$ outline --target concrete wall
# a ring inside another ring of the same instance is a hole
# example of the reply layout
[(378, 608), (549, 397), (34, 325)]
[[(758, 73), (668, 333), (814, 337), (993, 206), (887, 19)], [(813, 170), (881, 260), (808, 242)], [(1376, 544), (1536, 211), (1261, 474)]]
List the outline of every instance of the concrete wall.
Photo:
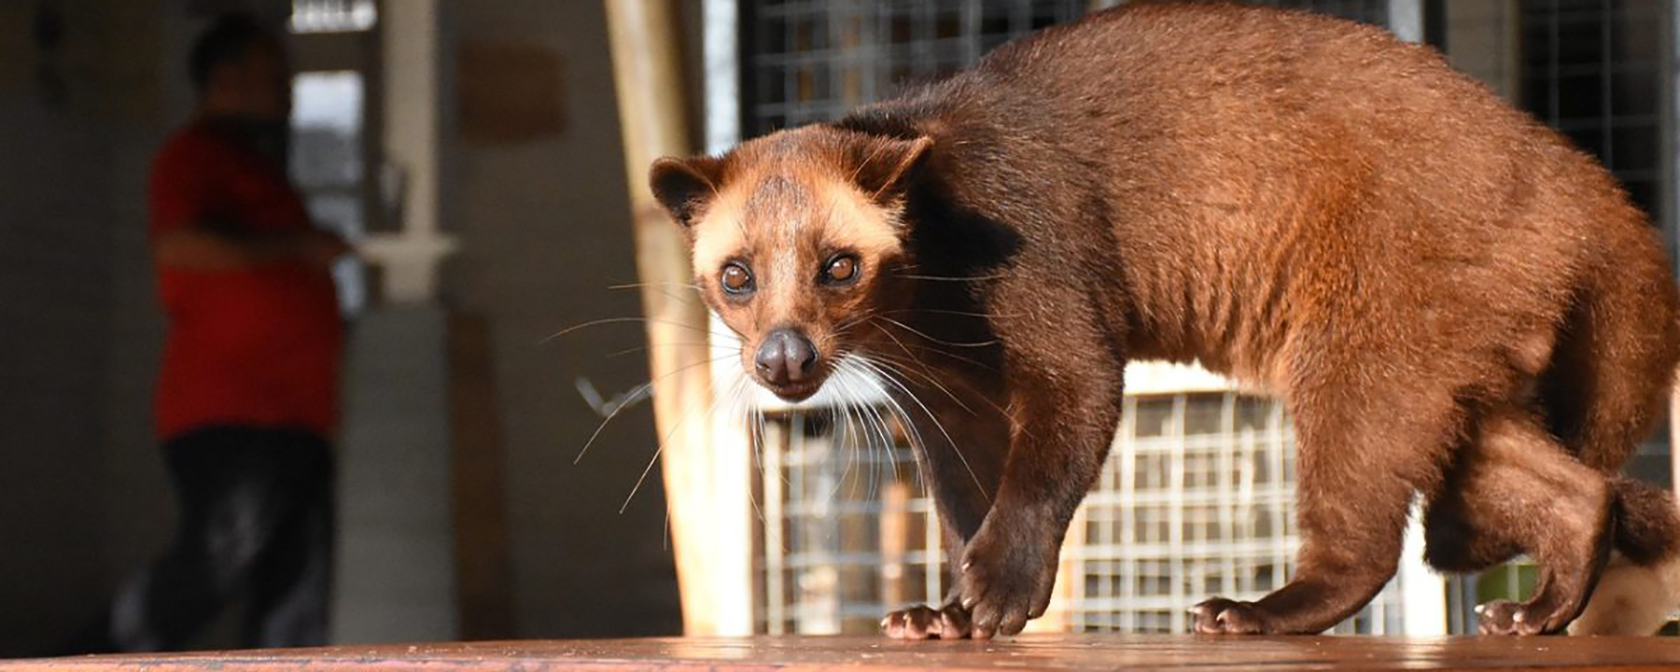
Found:
[[(664, 507), (657, 470), (622, 516), (617, 511), (657, 448), (646, 404), (621, 414), (577, 467), (571, 462), (602, 419), (579, 398), (572, 381), (585, 375), (608, 396), (647, 381), (644, 354), (607, 355), (643, 344), (640, 325), (624, 324), (587, 328), (545, 344), (543, 338), (563, 328), (596, 318), (638, 316), (641, 310), (634, 290), (610, 290), (609, 285), (636, 281), (605, 26), (600, 2), (476, 0), (456, 5), (460, 50), (515, 47), (522, 53), (559, 61), (560, 127), (519, 139), (476, 139), (469, 127), (454, 147), (451, 217), (446, 226), (461, 236), (462, 251), (450, 265), (444, 289), (451, 304), (489, 319), (503, 429), (518, 636), (541, 637), (675, 633), (680, 627), (674, 576), (664, 538)], [(485, 101), (461, 100), (463, 108)]]
[[(29, 127), (36, 133), (0, 135), (0, 204), (7, 214), (0, 226), (0, 352), (6, 353), (0, 390), (0, 495), (0, 534), (7, 548), (0, 558), (0, 634), (0, 652), (37, 639), (82, 613), (79, 599), (103, 582), (103, 558), (85, 550), (99, 547), (102, 513), (99, 464), (112, 280), (109, 270), (111, 215), (103, 200), (85, 198), (85, 193), (109, 191), (108, 175), (83, 173), (80, 157), (102, 157), (106, 152), (102, 138), (72, 125), (23, 95), (0, 96), (0, 127)], [(30, 598), (45, 586), (62, 587), (64, 599), (47, 602)], [(3, 608), (28, 603), (29, 609)]]
[(159, 547), (171, 514), (169, 495), (153, 448), (149, 407), (159, 328), (145, 248), (144, 172), (152, 151), (163, 136), (174, 93), (159, 65), (173, 55), (167, 44), (181, 22), (161, 1), (113, 3), (79, 0), (58, 3), (65, 31), (57, 53), (43, 54), (31, 38), (36, 3), (7, 3), (0, 11), (0, 130), (0, 267), (0, 440), (0, 577), (0, 653), (27, 652), (64, 636), (96, 611), (121, 573)]

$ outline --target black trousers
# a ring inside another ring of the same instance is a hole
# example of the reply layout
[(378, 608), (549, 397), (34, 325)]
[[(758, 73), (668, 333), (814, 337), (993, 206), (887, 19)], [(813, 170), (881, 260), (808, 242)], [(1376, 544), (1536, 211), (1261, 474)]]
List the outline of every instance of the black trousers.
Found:
[(334, 527), (334, 467), (331, 447), (325, 439), (309, 432), (216, 425), (167, 441), (163, 447), (179, 503), (180, 517), (174, 543), (150, 567), (132, 578), (115, 599), (109, 619), (111, 648), (120, 651), (179, 651), (230, 603), (245, 597), (247, 606), (242, 645), (249, 648), (323, 645), (327, 634)]

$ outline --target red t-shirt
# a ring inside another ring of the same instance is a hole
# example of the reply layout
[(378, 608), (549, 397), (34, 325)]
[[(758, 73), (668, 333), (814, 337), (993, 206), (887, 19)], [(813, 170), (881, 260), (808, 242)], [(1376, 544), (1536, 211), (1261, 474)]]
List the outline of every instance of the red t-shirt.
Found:
[[(170, 322), (155, 403), (158, 434), (166, 439), (205, 425), (226, 424), (309, 430), (330, 438), (337, 426), (342, 327), (333, 279), (327, 270), (286, 262), (233, 271), (201, 271), (164, 267), (158, 269), (161, 304)], [(237, 133), (201, 120), (172, 135), (155, 160), (150, 181), (151, 233), (154, 237), (175, 227), (202, 226), (206, 221), (252, 233), (307, 229), (311, 225), (302, 200), (279, 166), (269, 161)]]

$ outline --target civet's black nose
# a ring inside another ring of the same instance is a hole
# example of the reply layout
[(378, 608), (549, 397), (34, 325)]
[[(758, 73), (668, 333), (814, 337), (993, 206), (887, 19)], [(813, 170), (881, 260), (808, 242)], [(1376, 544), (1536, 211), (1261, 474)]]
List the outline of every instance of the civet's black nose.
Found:
[(800, 383), (808, 379), (815, 367), (818, 357), (815, 347), (804, 335), (792, 329), (782, 328), (771, 332), (760, 345), (756, 355), (756, 368), (762, 380), (771, 385), (780, 386)]

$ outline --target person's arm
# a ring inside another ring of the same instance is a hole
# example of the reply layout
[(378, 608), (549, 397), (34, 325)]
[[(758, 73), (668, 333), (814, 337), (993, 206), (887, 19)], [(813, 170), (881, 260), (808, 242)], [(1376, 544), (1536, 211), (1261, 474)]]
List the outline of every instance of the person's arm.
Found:
[(219, 186), (230, 160), (223, 147), (201, 135), (188, 135), (165, 146), (154, 164), (150, 180), (151, 237), (154, 260), (160, 268), (206, 271), (230, 271), (283, 263), (300, 263), (323, 268), (350, 250), (343, 240), (334, 234), (304, 226), (296, 230), (271, 232), (251, 231), (217, 213), (212, 205), (226, 185)]
[(350, 250), (337, 235), (313, 229), (299, 231), (253, 234), (227, 234), (207, 225), (169, 227), (154, 237), (152, 246), (155, 260), (160, 267), (204, 271), (228, 271), (289, 262), (325, 267)]

